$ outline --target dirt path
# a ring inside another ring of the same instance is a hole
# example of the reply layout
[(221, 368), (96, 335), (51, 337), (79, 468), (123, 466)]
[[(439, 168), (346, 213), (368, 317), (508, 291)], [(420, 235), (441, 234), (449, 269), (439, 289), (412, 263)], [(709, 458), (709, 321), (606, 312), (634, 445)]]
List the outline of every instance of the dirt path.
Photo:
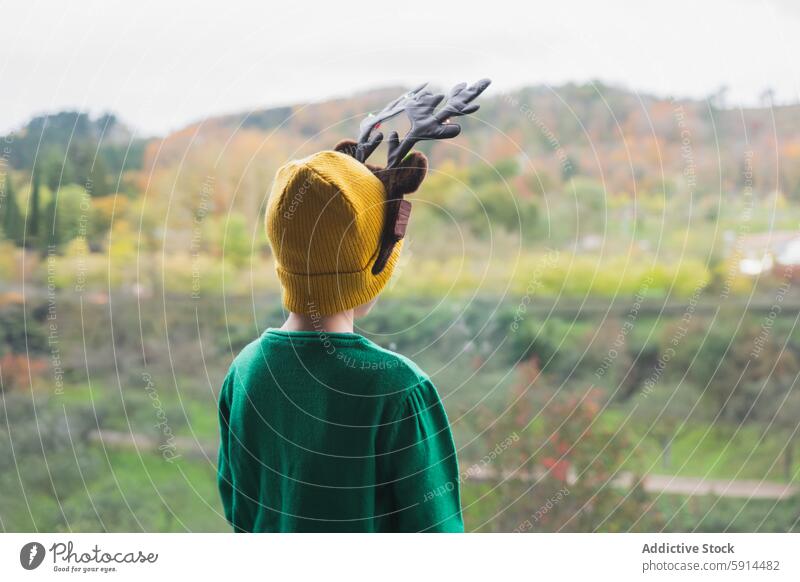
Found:
[[(714, 495), (719, 497), (736, 498), (784, 500), (800, 493), (800, 485), (756, 480), (739, 480), (709, 479), (668, 475), (650, 474), (642, 479), (642, 488), (649, 493), (661, 493), (691, 496)], [(497, 481), (501, 476), (491, 468), (481, 468), (473, 465), (469, 479), (477, 481)], [(634, 485), (634, 475), (629, 472), (623, 472), (612, 482), (616, 486), (628, 489)], [(513, 473), (505, 475), (505, 479), (517, 479), (530, 482), (536, 479), (538, 475)], [(574, 475), (568, 478), (568, 483), (575, 483)]]
[[(653, 492), (685, 495), (690, 496), (710, 494), (721, 497), (783, 500), (798, 494), (800, 488), (796, 485), (756, 480), (737, 480), (709, 479), (651, 474), (646, 477), (642, 485), (647, 492)], [(632, 482), (632, 477), (627, 478)]]

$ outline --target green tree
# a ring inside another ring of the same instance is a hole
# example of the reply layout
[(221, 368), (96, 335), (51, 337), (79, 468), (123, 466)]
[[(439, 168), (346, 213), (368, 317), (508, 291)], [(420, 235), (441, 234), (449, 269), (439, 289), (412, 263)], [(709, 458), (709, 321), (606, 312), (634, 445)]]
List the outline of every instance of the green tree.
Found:
[[(44, 185), (54, 192), (59, 189), (62, 184), (74, 183), (80, 179), (77, 175), (81, 172), (81, 162), (73, 162), (64, 151), (57, 148), (50, 148), (43, 154), (40, 166), (40, 172), (44, 181)], [(73, 150), (78, 150), (83, 149), (76, 146)]]
[(26, 236), (29, 238), (29, 244), (35, 244), (38, 238), (40, 227), (40, 171), (34, 170), (32, 175), (31, 192), (28, 204)]
[(5, 199), (4, 203), (0, 209), (2, 212), (2, 231), (7, 239), (14, 242), (18, 246), (22, 244), (22, 236), (21, 229), (22, 219), (13, 186), (13, 182), (10, 173), (6, 175), (5, 184)]
[(68, 242), (81, 234), (81, 221), (89, 219), (82, 207), (84, 201), (88, 196), (87, 192), (82, 187), (75, 184), (71, 184), (59, 189), (49, 200), (44, 217), (44, 226), (46, 230), (44, 240), (46, 246), (59, 246)]
[[(707, 403), (703, 401), (696, 388), (687, 382), (676, 384), (661, 382), (656, 384), (647, 392), (641, 392), (629, 401), (636, 421), (647, 427), (647, 434), (655, 438), (661, 447), (661, 467), (666, 472), (674, 471), (673, 444), (679, 436), (679, 432), (692, 422), (714, 417), (707, 410)], [(676, 464), (681, 465), (687, 459), (679, 458)]]
[(51, 197), (45, 212), (45, 234), (42, 238), (44, 245), (42, 250), (46, 253), (48, 248), (58, 246), (60, 241), (59, 223), (57, 209), (57, 193), (54, 193)]
[(605, 221), (607, 212), (607, 193), (603, 184), (594, 179), (582, 177), (574, 177), (565, 186), (565, 195), (574, 196), (574, 204), (577, 204), (580, 236), (593, 232), (602, 232), (606, 225)]
[[(60, 189), (58, 196), (58, 218), (61, 231), (61, 241), (65, 243), (81, 235), (86, 235), (89, 229), (92, 216), (92, 210), (88, 203), (89, 194), (84, 188), (76, 184), (72, 184)], [(117, 205), (118, 209), (125, 206), (121, 203)]]
[(91, 168), (89, 175), (89, 181), (86, 183), (91, 185), (90, 195), (94, 196), (103, 196), (114, 192), (114, 185), (112, 177), (109, 174), (108, 167), (103, 157), (98, 155)]
[(576, 160), (571, 156), (567, 155), (563, 160), (561, 166), (561, 176), (563, 182), (567, 182), (580, 173), (580, 171)]
[(249, 234), (245, 217), (241, 214), (231, 212), (228, 217), (223, 240), (222, 245), (223, 254), (226, 260), (232, 261), (234, 265), (241, 266), (245, 264), (252, 254), (252, 248), (251, 237)]

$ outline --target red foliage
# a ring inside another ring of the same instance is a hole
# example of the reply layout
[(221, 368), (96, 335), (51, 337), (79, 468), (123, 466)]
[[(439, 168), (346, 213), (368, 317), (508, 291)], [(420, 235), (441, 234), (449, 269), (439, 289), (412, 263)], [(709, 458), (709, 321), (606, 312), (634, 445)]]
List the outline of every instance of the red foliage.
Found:
[(2, 382), (0, 385), (3, 391), (9, 391), (29, 385), (29, 382), (31, 378), (40, 376), (47, 368), (47, 364), (46, 360), (40, 359), (30, 359), (24, 355), (13, 353), (6, 353), (0, 359), (0, 379)]
[(566, 482), (568, 478), (570, 463), (566, 458), (561, 457), (557, 458), (551, 457), (544, 457), (542, 460), (542, 464), (550, 473), (553, 478), (561, 482)]

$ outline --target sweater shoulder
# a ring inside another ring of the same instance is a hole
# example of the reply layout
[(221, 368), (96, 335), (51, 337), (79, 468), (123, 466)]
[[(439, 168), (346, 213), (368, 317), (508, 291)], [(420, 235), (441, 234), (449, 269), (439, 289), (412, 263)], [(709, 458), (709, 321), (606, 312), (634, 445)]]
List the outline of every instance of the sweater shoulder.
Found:
[(243, 348), (238, 353), (231, 364), (229, 374), (244, 372), (256, 366), (262, 365), (268, 357), (266, 351), (269, 347), (264, 345), (260, 338), (256, 338), (251, 341)]
[(364, 367), (371, 371), (390, 380), (395, 392), (407, 393), (416, 389), (420, 384), (431, 384), (430, 377), (411, 359), (403, 355), (380, 346), (366, 339), (362, 349), (369, 354), (369, 365)]

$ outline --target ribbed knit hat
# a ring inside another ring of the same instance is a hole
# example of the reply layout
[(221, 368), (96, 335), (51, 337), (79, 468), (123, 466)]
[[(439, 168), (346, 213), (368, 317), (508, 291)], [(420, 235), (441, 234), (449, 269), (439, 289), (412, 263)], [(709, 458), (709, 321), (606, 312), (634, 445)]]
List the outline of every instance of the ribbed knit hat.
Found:
[(378, 295), (391, 276), (402, 246), (402, 240), (395, 246), (385, 268), (375, 276), (371, 271), (376, 260), (386, 211), (386, 193), (383, 183), (364, 165), (348, 155), (333, 151), (324, 151), (303, 159), (290, 162), (278, 171), (269, 200), (266, 215), (266, 231), (276, 262), (276, 270), (282, 286), (283, 305), (290, 311), (315, 316), (324, 316), (350, 309), (370, 301)]

